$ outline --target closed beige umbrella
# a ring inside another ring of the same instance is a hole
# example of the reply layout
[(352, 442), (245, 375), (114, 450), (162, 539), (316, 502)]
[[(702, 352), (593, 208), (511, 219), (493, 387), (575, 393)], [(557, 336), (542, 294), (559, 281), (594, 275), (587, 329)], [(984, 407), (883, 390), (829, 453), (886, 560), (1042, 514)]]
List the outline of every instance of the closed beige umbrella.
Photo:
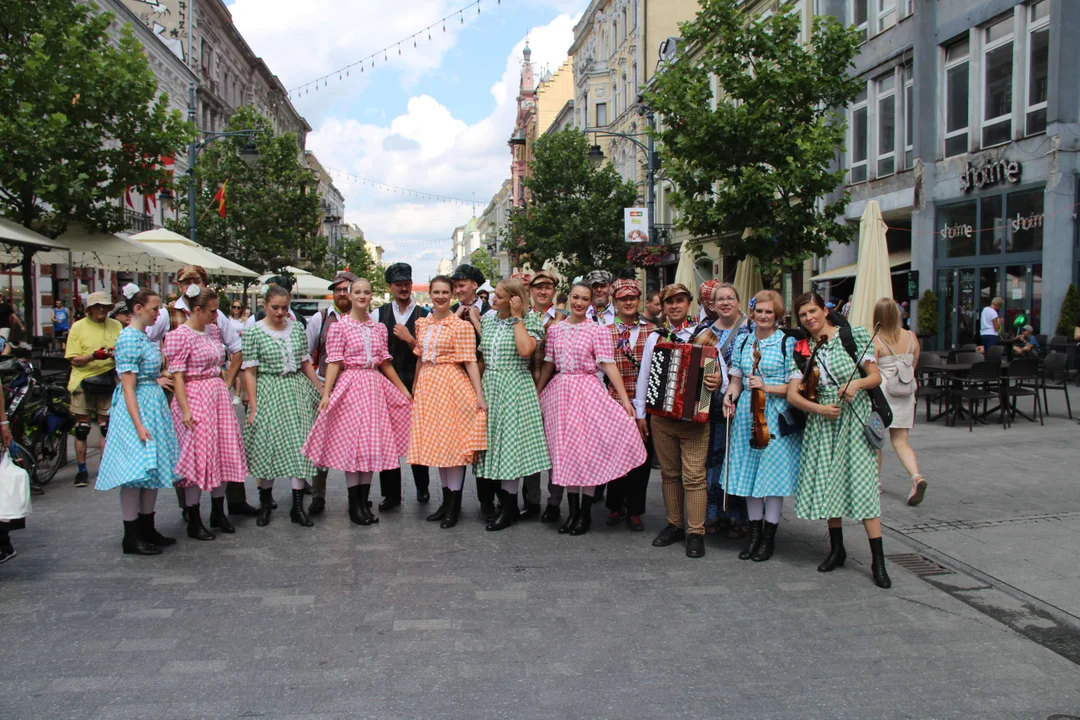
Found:
[(856, 278), (851, 309), (848, 315), (848, 321), (853, 325), (860, 325), (873, 333), (873, 307), (881, 297), (893, 299), (889, 255), (886, 240), (886, 226), (881, 215), (880, 207), (877, 201), (868, 201), (860, 222), (859, 241)]
[(764, 288), (756, 258), (752, 256), (747, 256), (738, 262), (735, 275), (734, 284), (744, 312), (748, 312), (748, 303), (754, 296)]
[(696, 298), (697, 286), (695, 272), (695, 258), (694, 254), (690, 248), (688, 241), (684, 241), (681, 246), (674, 281), (676, 283), (680, 283), (689, 289), (692, 299), (690, 316), (693, 317), (698, 313)]

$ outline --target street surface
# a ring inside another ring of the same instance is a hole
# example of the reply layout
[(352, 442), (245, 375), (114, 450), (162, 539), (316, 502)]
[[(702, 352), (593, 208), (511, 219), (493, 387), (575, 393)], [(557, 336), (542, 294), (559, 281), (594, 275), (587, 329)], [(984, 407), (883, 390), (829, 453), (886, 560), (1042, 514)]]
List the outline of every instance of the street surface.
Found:
[(598, 509), (592, 533), (574, 539), (534, 520), (495, 534), (483, 531), (470, 474), (463, 523), (448, 532), (422, 520), (433, 506), (418, 506), (407, 485), (405, 506), (367, 529), (348, 523), (343, 476), (332, 473), (328, 510), (310, 530), (287, 521), (287, 486), (276, 491), (281, 506), (266, 529), (240, 518), (237, 533), (205, 544), (187, 540), (172, 493), (159, 495), (158, 528), (180, 541), (158, 558), (122, 556), (118, 495), (72, 487), (73, 463), (37, 498), (28, 529), (11, 535), (20, 555), (0, 568), (0, 718), (74, 718), (81, 720), (235, 718), (314, 719), (511, 718), (799, 718), (1009, 718), (1031, 720), (1080, 714), (1080, 499), (1076, 481), (1080, 427), (1055, 412), (1044, 428), (1020, 420), (1013, 428), (917, 426), (912, 439), (931, 487), (922, 507), (906, 508), (907, 478), (894, 455), (886, 454), (883, 497), (886, 553), (910, 557), (932, 574), (922, 578), (890, 559), (892, 590), (878, 590), (870, 580), (868, 548), (861, 527), (845, 526), (849, 564), (828, 576), (814, 570), (828, 547), (823, 524), (798, 521), (787, 503), (774, 559), (761, 565), (736, 559), (742, 542), (710, 537), (704, 560), (687, 560), (679, 547), (655, 549), (649, 543), (663, 523), (658, 471), (653, 472), (645, 534), (606, 526)]

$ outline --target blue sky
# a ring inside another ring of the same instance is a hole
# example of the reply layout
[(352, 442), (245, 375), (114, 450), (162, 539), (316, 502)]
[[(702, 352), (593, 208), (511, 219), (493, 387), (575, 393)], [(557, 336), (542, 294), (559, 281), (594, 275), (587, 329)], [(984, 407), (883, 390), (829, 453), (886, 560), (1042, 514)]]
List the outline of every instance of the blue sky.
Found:
[[(306, 145), (326, 166), (394, 185), (477, 201), (479, 215), (509, 172), (510, 154), (506, 141), (513, 130), (521, 51), (528, 34), (537, 71), (547, 64), (554, 71), (563, 62), (572, 39), (571, 29), (587, 0), (482, 0), (480, 16), (471, 7), (461, 24), (456, 16), (447, 22), (445, 34), (437, 25), (429, 42), (426, 32), (402, 44), (400, 56), (393, 45), (385, 62), (381, 56), (361, 74), (355, 66), (341, 82), (334, 75), (327, 85), (294, 98), (294, 103), (313, 128)], [(365, 0), (356, 3), (333, 0), (233, 0), (229, 3), (236, 25), (251, 46), (290, 89), (378, 51), (463, 7), (468, 0)], [(346, 220), (360, 225), (369, 238), (386, 248), (385, 261), (412, 261), (417, 280), (433, 275), (439, 258), (449, 256), (451, 232), (472, 216), (472, 206), (424, 200), (373, 189), (341, 177), (334, 182), (346, 197)]]

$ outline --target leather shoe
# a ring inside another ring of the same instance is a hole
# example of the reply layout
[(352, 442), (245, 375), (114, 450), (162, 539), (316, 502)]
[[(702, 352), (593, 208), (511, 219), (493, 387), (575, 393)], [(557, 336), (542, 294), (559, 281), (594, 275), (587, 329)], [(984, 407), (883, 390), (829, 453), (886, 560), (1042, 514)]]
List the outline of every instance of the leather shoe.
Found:
[(690, 558), (700, 558), (705, 555), (704, 534), (695, 534), (688, 536), (686, 544), (686, 556)]
[(228, 514), (236, 516), (251, 516), (253, 517), (258, 515), (258, 509), (252, 506), (246, 502), (228, 504)]
[(426, 489), (417, 489), (417, 502), (423, 504), (429, 502), (430, 498), (430, 492)]
[(545, 508), (540, 519), (542, 523), (548, 523), (557, 522), (561, 516), (561, 512), (559, 506), (549, 504)]
[(627, 518), (625, 510), (620, 509), (615, 511), (610, 511), (605, 523), (609, 526), (614, 526), (619, 524)]
[(519, 519), (523, 520), (535, 517), (541, 514), (541, 506), (537, 503), (524, 502), (523, 505), (523, 510), (521, 511)]
[(322, 497), (313, 497), (309, 506), (308, 513), (310, 515), (320, 515), (325, 509), (325, 499)]
[(394, 498), (386, 497), (378, 504), (378, 511), (383, 512), (399, 507), (401, 504), (401, 498)]
[(686, 537), (684, 529), (668, 524), (661, 530), (651, 544), (656, 547), (666, 547), (678, 542), (682, 542)]
[(634, 532), (642, 532), (645, 528), (640, 516), (627, 516), (627, 523), (630, 530)]

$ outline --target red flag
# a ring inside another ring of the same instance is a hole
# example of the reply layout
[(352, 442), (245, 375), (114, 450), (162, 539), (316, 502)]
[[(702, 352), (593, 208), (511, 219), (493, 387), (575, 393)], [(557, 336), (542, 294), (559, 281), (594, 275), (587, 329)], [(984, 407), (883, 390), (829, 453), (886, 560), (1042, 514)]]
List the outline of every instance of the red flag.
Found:
[(224, 181), (214, 197), (214, 199), (218, 204), (218, 213), (222, 219), (226, 217), (226, 191), (227, 181)]
[(134, 206), (131, 193), (131, 188), (129, 185), (125, 190), (125, 199), (126, 203), (130, 208), (134, 210)]

